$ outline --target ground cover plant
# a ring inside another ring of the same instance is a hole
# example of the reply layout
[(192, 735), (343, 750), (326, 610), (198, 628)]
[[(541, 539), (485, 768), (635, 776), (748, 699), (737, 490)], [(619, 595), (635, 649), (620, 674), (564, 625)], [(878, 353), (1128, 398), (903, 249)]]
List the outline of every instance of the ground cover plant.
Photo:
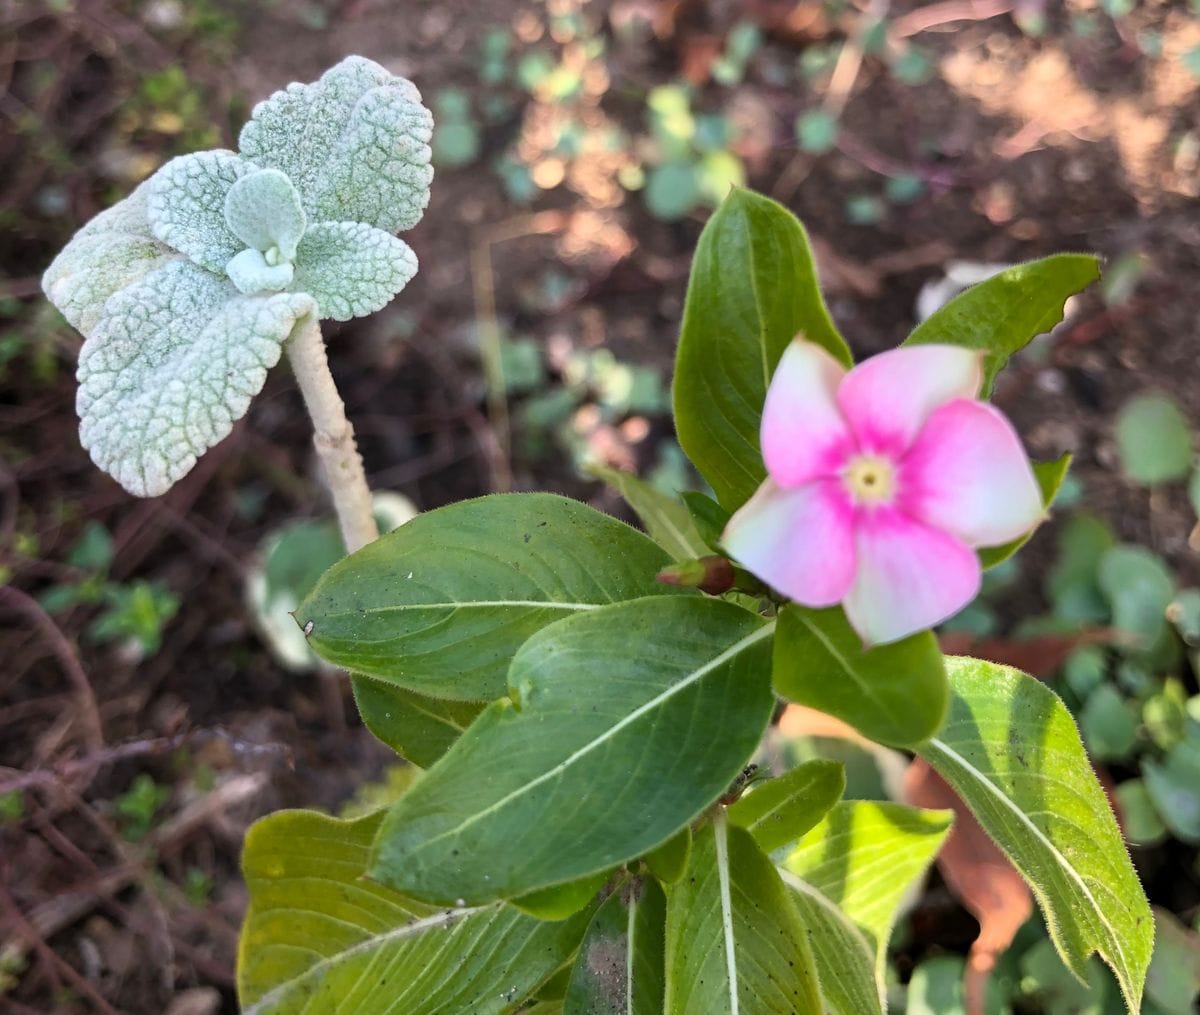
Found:
[[(502, 3), (435, 25), (455, 4), (422, 10), (397, 43), (373, 4), (304, 4), (260, 15), (223, 5), (103, 4), (82, 21), (67, 6), (21, 12), (11, 93), (30, 110), (0, 148), (39, 146), (0, 189), (38, 195), (6, 206), (4, 269), (40, 273), (73, 229), (178, 154), (237, 144), (253, 98), (361, 50), (421, 85), (434, 116), (432, 212), (402, 237), (421, 255), (421, 270), (382, 311), (321, 327), (375, 493), (357, 531), (403, 534), (418, 504), (430, 508), (505, 489), (558, 491), (644, 528), (669, 554), (648, 597), (722, 598), (782, 629), (801, 615), (839, 614), (854, 645), (894, 646), (872, 623), (888, 583), (857, 557), (815, 590), (802, 546), (777, 538), (824, 503), (830, 547), (844, 543), (845, 517), (820, 474), (803, 483), (771, 451), (767, 426), (749, 509), (719, 510), (721, 475), (696, 469), (675, 442), (689, 415), (671, 413), (670, 365), (697, 235), (734, 184), (749, 180), (803, 214), (832, 317), (868, 376), (946, 294), (1058, 249), (1105, 250), (1104, 278), (1069, 301), (1066, 323), (1019, 352), (987, 392), (1014, 421), (1048, 489), (1063, 451), (1075, 459), (1028, 547), (997, 562), (996, 531), (954, 531), (958, 510), (927, 515), (932, 531), (979, 554), (951, 553), (919, 601), (899, 604), (932, 624), (979, 586), (979, 596), (937, 626), (940, 652), (1006, 664), (1044, 679), (1074, 716), (1152, 902), (1156, 944), (1142, 1010), (1188, 1012), (1195, 992), (1189, 747), (1196, 725), (1187, 481), (1193, 452), (1185, 361), (1188, 290), (1169, 288), (1188, 258), (1187, 213), (1168, 195), (1187, 176), (1187, 120), (1176, 116), (1154, 160), (1109, 147), (1096, 113), (1080, 136), (1025, 132), (1005, 81), (971, 112), (972, 74), (1046, 74), (1059, 52), (1116, 119), (1176, 95), (1189, 43), (1176, 11), (1111, 8), (1044, 22), (976, 9), (951, 31), (922, 12), (826, 7), (817, 21), (752, 7), (704, 22), (696, 2), (661, 17), (574, 0), (505, 11)], [(339, 524), (313, 503), (325, 476), (289, 366), (269, 370), (245, 417), (161, 497), (132, 499), (88, 463), (71, 431), (79, 338), (35, 292), (36, 277), (0, 282), (10, 323), (0, 338), (4, 464), (4, 613), (19, 622), (0, 634), (12, 664), (0, 684), (0, 907), (3, 999), (17, 1010), (179, 1011), (234, 1009), (233, 937), (249, 902), (237, 864), (246, 821), (284, 806), (313, 806), (350, 824), (394, 805), (487, 715), (485, 701), (436, 698), (359, 676), (351, 689), (290, 616), (345, 551)], [(782, 781), (845, 772), (842, 799), (790, 849), (765, 850), (792, 892), (814, 887), (839, 901), (878, 950), (874, 984), (892, 1011), (1125, 1011), (1118, 982), (1099, 957), (1067, 969), (1025, 883), (956, 793), (923, 760), (785, 697), (720, 803), (730, 813)], [(885, 927), (855, 910), (860, 881), (839, 884), (802, 845), (828, 842), (848, 815), (869, 840), (905, 806), (943, 813), (913, 855), (914, 887)], [(838, 458), (852, 500), (883, 504), (910, 451), (946, 445), (923, 426), (908, 447)], [(620, 864), (651, 894), (649, 912), (614, 880), (596, 893), (603, 906), (622, 893), (652, 927), (679, 884), (649, 855)], [(244, 241), (213, 274), (232, 300), (314, 296), (278, 271), (259, 292), (241, 293), (224, 267), (243, 249), (286, 262), (287, 243)], [(567, 966), (526, 1001), (510, 982), (495, 1005), (547, 1010), (595, 1005), (597, 995), (570, 994)], [(1003, 485), (1027, 491), (1005, 534), (1024, 538), (1032, 525), (1026, 456), (1018, 444)], [(123, 103), (110, 120), (99, 101), (62, 120), (63, 159), (35, 131), (82, 94)], [(154, 39), (182, 55), (159, 73)], [(911, 143), (866, 114), (883, 106)], [(991, 159), (978, 145), (996, 129), (1005, 153)], [(879, 536), (854, 510), (853, 542)], [(1068, 101), (1042, 110), (1048, 124), (1068, 120)], [(983, 403), (967, 381), (948, 402)], [(876, 441), (861, 417), (842, 436)], [(696, 846), (710, 826), (705, 815), (689, 823)], [(144, 87), (128, 68), (155, 67)], [(150, 961), (125, 961), (129, 941)], [(929, 490), (951, 499), (962, 483)]]

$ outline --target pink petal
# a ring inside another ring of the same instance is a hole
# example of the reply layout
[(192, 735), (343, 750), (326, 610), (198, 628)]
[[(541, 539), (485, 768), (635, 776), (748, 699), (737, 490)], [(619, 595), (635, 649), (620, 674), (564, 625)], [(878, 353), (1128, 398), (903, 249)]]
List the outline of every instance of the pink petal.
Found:
[(981, 567), (975, 552), (953, 536), (915, 520), (893, 507), (859, 512), (856, 531), (857, 573), (843, 604), (851, 624), (868, 645), (888, 643), (933, 626), (958, 612), (974, 598), (980, 587)]
[(910, 446), (928, 417), (941, 404), (957, 398), (973, 398), (978, 394), (982, 381), (982, 353), (955, 346), (930, 344), (896, 348), (870, 358), (851, 370), (839, 388), (837, 398), (843, 414), (862, 450), (898, 454)]
[(836, 393), (846, 371), (824, 348), (798, 338), (785, 350), (768, 388), (761, 422), (761, 443), (764, 460), (770, 475), (782, 487), (796, 487), (822, 476), (831, 476), (837, 473), (853, 441), (837, 404)]
[(754, 575), (788, 597), (810, 607), (828, 606), (840, 601), (850, 587), (855, 574), (854, 511), (838, 480), (817, 480), (799, 488), (784, 489), (768, 478), (754, 495), (730, 520), (722, 538), (724, 549)]
[(1045, 516), (1041, 492), (1019, 437), (1005, 416), (991, 405), (961, 398), (934, 410), (901, 464), (901, 505), (915, 518), (952, 534), (972, 546), (1002, 545), (1032, 530)]

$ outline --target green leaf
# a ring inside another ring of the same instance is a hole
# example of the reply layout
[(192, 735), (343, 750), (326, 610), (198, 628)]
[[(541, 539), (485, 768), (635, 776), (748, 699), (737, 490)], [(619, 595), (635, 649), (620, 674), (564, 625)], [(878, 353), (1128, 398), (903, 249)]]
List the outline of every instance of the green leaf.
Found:
[(758, 744), (774, 706), (768, 679), (771, 625), (735, 605), (716, 599), (671, 596), (649, 598), (577, 614), (545, 628), (526, 642), (513, 660), (509, 680), (515, 705), (505, 699), (491, 705), (419, 783), (394, 806), (381, 831), (370, 876), (413, 896), (445, 904), (460, 897), (474, 903), (510, 897), (591, 874), (647, 853), (696, 818), (728, 788)]
[(878, 991), (882, 988), (888, 941), (901, 903), (915, 881), (925, 873), (949, 831), (953, 812), (923, 810), (890, 803), (850, 801), (836, 804), (826, 817), (800, 840), (784, 860), (783, 868), (830, 899), (866, 937), (871, 947)]
[(882, 985), (876, 981), (874, 948), (860, 928), (830, 899), (819, 890), (782, 868), (780, 874), (786, 885), (793, 889), (793, 901), (803, 924), (807, 929), (823, 997), (828, 1010), (835, 1015), (883, 1015), (886, 1010), (885, 997)]
[(529, 914), (543, 920), (558, 921), (578, 913), (594, 900), (612, 874), (612, 870), (604, 870), (586, 877), (534, 891), (511, 900), (511, 904)]
[(664, 990), (664, 948), (666, 901), (663, 891), (653, 879), (634, 877), (618, 886), (596, 912), (586, 932), (573, 968), (564, 1001), (564, 1015), (661, 1015)]
[(731, 512), (748, 499), (765, 476), (759, 445), (760, 417), (769, 381), (787, 344), (800, 334), (828, 350), (847, 367), (851, 362), (849, 350), (835, 328), (818, 289), (815, 268), (804, 229), (791, 213), (773, 200), (738, 188), (723, 202), (704, 228), (693, 262), (679, 344), (674, 382), (674, 406), (679, 443), (716, 493), (721, 504)]
[(483, 709), (483, 703), (451, 701), (428, 697), (386, 681), (354, 675), (351, 681), (356, 705), (364, 723), (373, 735), (402, 757), (421, 768), (429, 768), (445, 753)]
[(1119, 630), (1139, 637), (1141, 648), (1149, 650), (1168, 627), (1166, 613), (1175, 595), (1175, 581), (1164, 561), (1145, 547), (1123, 543), (1108, 550), (1099, 562), (1098, 581), (1111, 606), (1113, 625)]
[(166, 163), (148, 181), (146, 211), (149, 227), (157, 239), (185, 255), (197, 265), (222, 276), (230, 259), (246, 246), (230, 228), (225, 217), (225, 204), (228, 193), (236, 181), (256, 171), (255, 166), (227, 150), (211, 150), (182, 155)]
[(436, 909), (417, 903), (365, 878), (371, 844), (383, 816), (382, 811), (351, 823), (306, 811), (282, 811), (259, 821), (247, 833), (242, 865), (251, 897), (239, 947), (238, 992), (244, 1015), (286, 1014), (304, 1010), (360, 1015), (401, 1010), (407, 1015), (440, 1015), (447, 1012), (507, 1013), (568, 959), (580, 941), (588, 915), (557, 923), (540, 921), (500, 904), (477, 908)]
[(719, 546), (721, 537), (730, 517), (730, 512), (721, 507), (715, 500), (703, 493), (689, 491), (681, 494), (682, 500), (702, 541), (708, 548), (715, 549)]
[(1178, 407), (1168, 396), (1157, 394), (1144, 394), (1133, 399), (1122, 408), (1115, 422), (1116, 441), (1122, 468), (1128, 477), (1138, 484), (1150, 486), (1181, 479), (1188, 475), (1193, 461), (1193, 440), (1187, 421)]
[(909, 985), (905, 1015), (966, 1015), (963, 982), (966, 962), (959, 956), (942, 955), (923, 961), (913, 972)]
[(296, 611), (297, 622), (309, 631), (309, 647), (329, 662), (430, 695), (465, 700), (490, 700), (505, 693), (505, 678), (511, 657), (529, 636), (555, 620), (610, 603), (669, 592), (654, 577), (671, 559), (648, 538), (625, 524), (573, 501), (547, 493), (488, 496), (427, 512), (342, 561), (329, 570)]
[(672, 161), (653, 167), (647, 178), (644, 195), (647, 206), (654, 216), (665, 221), (675, 221), (684, 217), (694, 208), (701, 198), (697, 169), (695, 165), (689, 162)]
[(721, 813), (696, 835), (688, 876), (667, 890), (665, 1015), (706, 1015), (744, 1012), (748, 1015), (788, 1015), (820, 1012), (822, 1005), (807, 931), (777, 871), (746, 830), (728, 825)]
[(1075, 624), (1095, 623), (1107, 620), (1109, 615), (1097, 578), (1100, 561), (1114, 544), (1114, 537), (1104, 522), (1096, 516), (1084, 513), (1071, 515), (1059, 534), (1057, 558), (1047, 577), (1046, 591), (1058, 619)]
[(1153, 942), (1153, 920), (1106, 797), (1086, 756), (1078, 733), (1064, 705), (1045, 685), (1011, 668), (962, 657), (948, 660), (953, 697), (949, 720), (940, 735), (918, 752), (947, 780), (1029, 883), (1043, 911), (1055, 946), (1075, 975), (1083, 979), (1088, 956), (1095, 951), (1113, 968), (1130, 1009), (1137, 1012)]
[[(1060, 488), (1067, 475), (1072, 459), (1072, 454), (1066, 453), (1056, 460), (1032, 462), (1033, 470), (1040, 488), (1045, 509), (1049, 511)], [(985, 569), (993, 567), (1014, 555), (1033, 535), (1036, 529), (1011, 542), (997, 547), (983, 548), (978, 552), (982, 565)]]
[(703, 556), (709, 552), (708, 546), (699, 534), (687, 507), (678, 499), (667, 494), (629, 472), (594, 464), (586, 466), (585, 471), (612, 486), (621, 494), (643, 523), (648, 534), (676, 561), (687, 561)]
[(796, 121), (795, 132), (800, 148), (804, 151), (814, 155), (819, 155), (832, 150), (837, 141), (839, 130), (838, 122), (830, 113), (823, 109), (813, 109), (800, 114)]
[(671, 884), (680, 879), (686, 870), (692, 846), (692, 834), (690, 826), (686, 826), (675, 835), (659, 846), (647, 853), (643, 859), (650, 872), (663, 884)]
[(1164, 822), (1174, 835), (1187, 842), (1200, 843), (1200, 744), (1192, 740), (1185, 740), (1176, 745), (1161, 763), (1146, 758), (1142, 764), (1142, 773), (1146, 788)]
[(309, 228), (300, 243), (296, 258), (293, 289), (308, 293), (317, 301), (319, 318), (343, 321), (371, 314), (383, 308), (401, 291), (417, 272), (417, 258), (408, 244), (387, 232), (359, 222), (319, 222)]
[(947, 343), (986, 352), (984, 392), (989, 392), (995, 377), (1010, 357), (1038, 335), (1049, 331), (1062, 320), (1064, 305), (1068, 297), (1082, 290), (1099, 278), (1098, 259), (1092, 255), (1060, 254), (1012, 267), (965, 291), (937, 311), (915, 329), (903, 344)]
[(790, 603), (780, 611), (774, 657), (774, 686), (782, 697), (843, 719), (869, 739), (892, 746), (911, 746), (922, 743), (942, 725), (949, 698), (943, 659), (934, 636), (926, 630), (901, 641), (864, 650), (860, 636), (853, 630), (840, 606), (816, 611)]
[(757, 784), (728, 809), (729, 821), (749, 831), (763, 850), (768, 853), (799, 838), (817, 823), (840, 798), (845, 788), (845, 768), (840, 762), (818, 759), (799, 765), (780, 776)]
[(1137, 722), (1121, 694), (1110, 684), (1103, 684), (1089, 696), (1079, 717), (1079, 723), (1084, 740), (1092, 757), (1098, 760), (1118, 760), (1127, 756), (1136, 742)]

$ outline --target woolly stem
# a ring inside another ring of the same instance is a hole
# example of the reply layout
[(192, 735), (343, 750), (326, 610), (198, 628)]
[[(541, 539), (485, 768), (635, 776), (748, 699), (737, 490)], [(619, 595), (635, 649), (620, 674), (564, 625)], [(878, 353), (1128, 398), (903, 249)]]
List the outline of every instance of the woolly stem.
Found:
[(358, 452), (352, 426), (346, 417), (344, 404), (338, 392), (329, 369), (327, 356), (318, 321), (311, 315), (302, 320), (285, 346), (299, 387), (314, 427), (314, 445), (323, 467), (347, 552), (353, 552), (378, 538), (379, 533), (373, 515), (371, 496), (366, 480), (362, 459)]

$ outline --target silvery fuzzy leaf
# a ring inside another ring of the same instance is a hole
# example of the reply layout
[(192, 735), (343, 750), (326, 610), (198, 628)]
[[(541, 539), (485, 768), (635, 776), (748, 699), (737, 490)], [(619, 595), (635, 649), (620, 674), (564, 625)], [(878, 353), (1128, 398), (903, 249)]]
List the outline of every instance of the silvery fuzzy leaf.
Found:
[(288, 288), (294, 278), (294, 266), (289, 260), (276, 265), (269, 264), (260, 250), (248, 248), (233, 257), (226, 266), (226, 273), (237, 289), (243, 294), (250, 295), (265, 292), (278, 292)]
[(307, 221), (298, 192), (286, 175), (275, 169), (264, 169), (242, 176), (229, 189), (224, 200), (224, 216), (229, 229), (251, 249), (265, 252), (276, 246), (284, 259), (291, 261), (295, 256), (297, 245), (305, 230)]
[(352, 55), (328, 71), (314, 84), (293, 83), (257, 105), (238, 139), (241, 153), (257, 165), (282, 170), (299, 189), (310, 221), (362, 221), (390, 233), (413, 226), (419, 220), (428, 201), (432, 177), (431, 158), (432, 117), (415, 86), (368, 59)]
[(417, 257), (406, 243), (391, 234), (360, 222), (322, 222), (311, 227), (300, 242), (295, 263), (296, 271), (292, 289), (310, 294), (317, 302), (320, 319), (331, 318), (342, 321), (372, 313), (383, 308), (417, 272)]
[(278, 361), (282, 346), (299, 318), (315, 309), (312, 299), (302, 294), (242, 297), (226, 278), (212, 274), (184, 259), (169, 264), (113, 296), (80, 352), (77, 407), (81, 420), (81, 441), (96, 463), (136, 496), (160, 495), (193, 467), (199, 455), (225, 437), (265, 382), (268, 369)]
[(255, 171), (257, 167), (227, 150), (211, 150), (180, 156), (163, 165), (148, 181), (148, 217), (151, 230), (156, 237), (209, 271), (222, 274), (229, 259), (246, 246), (230, 229), (225, 218), (225, 197), (236, 180)]
[(43, 274), (42, 285), (47, 296), (72, 326), (86, 334), (92, 330), (110, 296), (180, 256), (154, 237), (147, 221), (148, 182), (142, 184), (128, 197), (95, 217), (78, 231)]

